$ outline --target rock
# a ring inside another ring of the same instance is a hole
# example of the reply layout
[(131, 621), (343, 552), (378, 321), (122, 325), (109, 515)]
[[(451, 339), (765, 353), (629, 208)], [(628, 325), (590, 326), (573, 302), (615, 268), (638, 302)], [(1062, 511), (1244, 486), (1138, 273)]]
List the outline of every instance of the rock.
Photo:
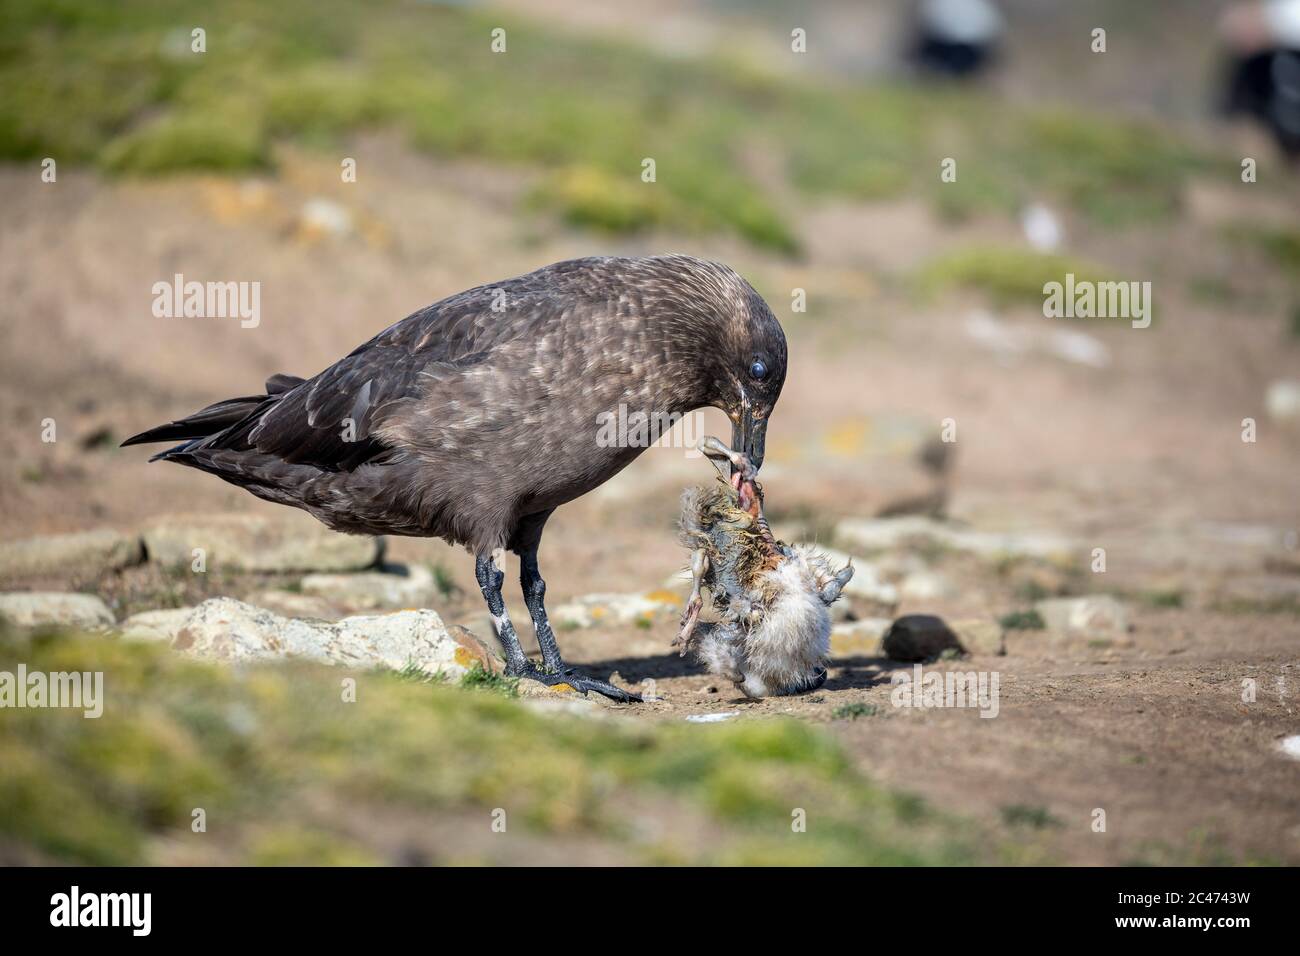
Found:
[(1076, 549), (1075, 543), (1059, 535), (1037, 532), (990, 532), (952, 526), (926, 517), (910, 515), (892, 518), (846, 519), (837, 524), (835, 534), (837, 540), (865, 551), (889, 550), (914, 542), (923, 542), (995, 560), (1010, 557), (1068, 559)]
[[(491, 615), (485, 609), (480, 613), (472, 614), (453, 625), (475, 634), (482, 634), (489, 645), (499, 649), (503, 649), (496, 629), (496, 624)], [(525, 626), (522, 634), (518, 635), (526, 651), (533, 648), (536, 644), (535, 638), (531, 638), (531, 627)]]
[(327, 238), (341, 238), (350, 235), (354, 228), (353, 216), (347, 207), (331, 199), (323, 197), (313, 197), (304, 203), (298, 219), (297, 238), (302, 241), (311, 242)]
[(303, 594), (323, 597), (345, 607), (363, 610), (384, 609), (421, 608), (433, 605), (437, 596), (437, 588), (433, 574), (427, 567), (417, 564), (393, 564), (384, 566), (382, 570), (347, 574), (309, 574), (301, 580)]
[(145, 558), (140, 537), (124, 535), (115, 531), (104, 529), (94, 531), (41, 536), (0, 544), (0, 578), (18, 578), (49, 574), (72, 574), (97, 575), (139, 563)]
[(19, 627), (56, 626), (87, 628), (100, 628), (113, 625), (116, 618), (108, 607), (97, 595), (66, 592), (12, 592), (0, 595), (0, 617)]
[(1082, 597), (1045, 599), (1037, 602), (1034, 606), (1048, 630), (1065, 634), (1121, 633), (1127, 631), (1127, 616), (1124, 606), (1116, 599), (1108, 595), (1091, 595)]
[(425, 673), (458, 679), (468, 672), (483, 647), (467, 648), (444, 626), (438, 614), (432, 610), (406, 611), (382, 615), (348, 617), (334, 624), (286, 618), (231, 598), (214, 598), (199, 605), (172, 641), (173, 648), (204, 658), (235, 662), (283, 658), (296, 658), (360, 668), (383, 667), (400, 671), (412, 665)]
[(275, 513), (175, 516), (160, 520), (144, 531), (144, 544), (149, 560), (166, 566), (190, 568), (195, 558), (193, 549), (202, 547), (207, 569), (253, 572), (357, 571), (373, 566), (381, 556), (382, 540), (378, 538), (348, 535), (332, 531), (304, 513), (281, 509)]
[(153, 610), (142, 612), (132, 615), (122, 622), (119, 629), (120, 637), (127, 640), (160, 641), (171, 641), (188, 620), (195, 610), (192, 606), (178, 608)]
[(1269, 418), (1279, 422), (1300, 422), (1300, 380), (1278, 380), (1270, 383), (1267, 391), (1265, 404)]
[(1109, 349), (1098, 339), (1086, 333), (1069, 329), (1051, 329), (1047, 337), (1045, 346), (1048, 351), (1060, 358), (1073, 363), (1098, 368), (1108, 368), (1112, 361)]
[(548, 685), (529, 678), (521, 678), (517, 685), (517, 693), (527, 707), (541, 713), (574, 715), (587, 717), (604, 716), (603, 711), (619, 707), (614, 702), (593, 691), (584, 696), (567, 684)]
[(519, 679), (516, 686), (517, 695), (521, 698), (547, 698), (559, 694), (576, 696), (576, 692), (567, 685), (558, 685), (554, 688), (534, 679), (524, 677)]
[(994, 621), (976, 618), (947, 621), (937, 616), (917, 614), (900, 617), (890, 625), (881, 642), (881, 648), (885, 655), (894, 660), (911, 662), (935, 658), (947, 651), (993, 656), (1006, 653), (1002, 627)]
[[(620, 709), (622, 705), (593, 691), (584, 696), (572, 686), (566, 683), (548, 685), (530, 678), (520, 678), (517, 683), (517, 695), (529, 702), (542, 705), (556, 705), (551, 709), (555, 712), (565, 712), (565, 703), (579, 704), (589, 711), (599, 711), (609, 709)], [(615, 671), (608, 678), (610, 682), (616, 685), (625, 685), (623, 678)], [(645, 694), (644, 698), (647, 702), (658, 699)]]
[(882, 641), (881, 646), (886, 656), (893, 660), (905, 662), (923, 661), (939, 657), (944, 651), (954, 650), (960, 653), (964, 651), (956, 635), (942, 618), (932, 615), (914, 614), (901, 617), (894, 621)]
[(323, 597), (284, 590), (269, 589), (257, 592), (249, 596), (249, 603), (265, 608), (286, 617), (332, 621), (336, 621), (345, 616), (335, 605)]
[(840, 634), (848, 636), (859, 636), (866, 635), (881, 638), (893, 623), (890, 618), (873, 617), (854, 620), (834, 625), (832, 629), (832, 634)]
[(517, 685), (518, 696), (522, 698), (541, 698), (545, 699), (564, 698), (583, 698), (572, 686), (566, 684), (548, 685), (531, 678), (520, 678)]
[(831, 548), (821, 548), (837, 570), (851, 561), (854, 568), (854, 574), (842, 594), (892, 609), (899, 601), (898, 589), (883, 579), (879, 568), (871, 562)]
[(1006, 653), (1004, 632), (1000, 624), (991, 620), (975, 618), (957, 620), (948, 622), (949, 629), (954, 633), (963, 649), (970, 654), (985, 656), (1000, 656)]
[(974, 341), (997, 355), (1004, 364), (1034, 352), (1049, 354), (1073, 363), (1098, 368), (1107, 368), (1111, 363), (1110, 351), (1100, 340), (1086, 333), (1075, 330), (1033, 325), (1014, 325), (1002, 322), (988, 312), (978, 311), (967, 317), (965, 324), (966, 333)]
[(868, 618), (860, 620), (833, 625), (831, 635), (831, 654), (836, 657), (845, 657), (863, 654), (876, 655), (880, 653), (881, 640), (892, 623), (888, 618)]
[(1059, 219), (1050, 208), (1041, 203), (1032, 203), (1021, 211), (1021, 225), (1025, 238), (1035, 250), (1045, 253), (1056, 251), (1061, 246), (1063, 231)]
[(905, 576), (899, 587), (899, 591), (903, 599), (921, 601), (938, 600), (955, 595), (956, 589), (948, 579), (939, 573), (931, 571), (918, 571)]
[[(900, 580), (915, 572), (926, 571), (930, 568), (929, 564), (919, 556), (904, 550), (900, 550), (881, 553), (872, 557), (870, 561), (879, 577), (891, 582)], [(855, 562), (865, 559), (855, 558)]]
[(627, 624), (653, 621), (657, 616), (677, 614), (683, 603), (681, 596), (665, 589), (650, 592), (622, 594), (616, 593), (593, 594), (577, 598), (554, 609), (550, 616), (557, 626), (586, 628), (602, 624)]
[(943, 541), (950, 533), (950, 529), (945, 525), (930, 518), (917, 515), (905, 515), (891, 518), (849, 519), (840, 520), (835, 529), (836, 539), (865, 551), (881, 551), (894, 549), (914, 540)]
[(447, 629), (451, 637), (460, 647), (454, 653), (459, 664), (472, 668), (476, 662), (487, 672), (500, 675), (504, 673), (506, 665), (503, 659), (494, 647), (479, 638), (470, 630), (460, 625), (450, 625)]

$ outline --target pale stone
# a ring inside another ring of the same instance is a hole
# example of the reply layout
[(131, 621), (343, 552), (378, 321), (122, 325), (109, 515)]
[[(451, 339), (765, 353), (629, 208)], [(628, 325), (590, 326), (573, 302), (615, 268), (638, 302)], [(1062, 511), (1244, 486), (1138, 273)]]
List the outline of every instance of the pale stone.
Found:
[(341, 605), (362, 610), (417, 608), (428, 607), (436, 601), (437, 588), (434, 576), (427, 567), (417, 564), (395, 564), (386, 566), (382, 570), (343, 574), (309, 574), (302, 579), (301, 588), (304, 594), (322, 597)]
[(19, 627), (55, 626), (87, 628), (100, 628), (113, 625), (115, 616), (102, 599), (95, 595), (70, 592), (12, 592), (0, 595), (0, 616)]
[(411, 665), (429, 675), (455, 679), (463, 677), (474, 664), (476, 651), (461, 644), (433, 610), (403, 611), (390, 614), (348, 617), (336, 623), (290, 619), (230, 598), (215, 598), (200, 604), (172, 641), (173, 648), (201, 657), (238, 663), (279, 658), (297, 658), (358, 668), (384, 667), (400, 671)]
[(845, 519), (836, 526), (835, 538), (847, 546), (867, 551), (891, 550), (914, 541), (920, 541), (994, 560), (1009, 557), (1060, 559), (1068, 558), (1076, 549), (1076, 543), (1059, 535), (1043, 532), (992, 532), (956, 527), (923, 516), (909, 515), (893, 518), (863, 519)]
[(918, 601), (936, 600), (954, 596), (957, 590), (948, 579), (939, 573), (931, 571), (917, 571), (906, 576), (898, 588), (903, 599)]
[(188, 620), (195, 610), (193, 606), (145, 611), (132, 615), (122, 622), (119, 628), (120, 635), (123, 639), (149, 641), (171, 641)]
[(1265, 404), (1269, 417), (1278, 422), (1300, 422), (1300, 380), (1278, 380), (1270, 383), (1267, 391)]
[(874, 563), (831, 548), (818, 548), (828, 557), (835, 568), (840, 568), (851, 562), (854, 568), (854, 574), (842, 592), (846, 596), (889, 607), (897, 605), (900, 597), (897, 587), (883, 579), (880, 569)]
[(0, 543), (0, 578), (18, 578), (52, 574), (80, 574), (95, 575), (140, 563), (143, 559), (143, 549), (139, 536), (128, 536), (112, 530), (102, 529), (93, 531), (39, 536), (16, 541)]
[(161, 519), (144, 531), (144, 543), (150, 561), (171, 567), (193, 567), (196, 548), (203, 550), (203, 560), (207, 570), (270, 572), (351, 571), (372, 567), (380, 557), (382, 545), (379, 538), (343, 534), (329, 529), (308, 515), (280, 508), (274, 513), (174, 516)]
[(641, 593), (602, 593), (583, 596), (556, 607), (550, 613), (551, 621), (558, 626), (584, 628), (609, 624), (625, 625), (643, 621), (653, 621), (656, 617), (673, 615), (679, 612), (683, 603), (681, 596), (665, 589)]
[(1124, 606), (1116, 599), (1108, 595), (1090, 595), (1082, 597), (1046, 599), (1035, 603), (1035, 609), (1042, 618), (1047, 629), (1059, 633), (1119, 633), (1127, 630), (1127, 616)]
[(868, 618), (834, 625), (831, 634), (831, 652), (834, 657), (845, 657), (863, 653), (875, 655), (880, 653), (880, 642), (892, 622), (887, 618)]
[(949, 621), (948, 626), (956, 636), (962, 647), (969, 653), (984, 656), (995, 656), (1005, 654), (1005, 637), (1001, 625), (995, 621), (975, 618)]
[(253, 593), (248, 599), (249, 603), (262, 607), (286, 617), (332, 621), (336, 621), (345, 616), (334, 604), (322, 597), (285, 590), (269, 589)]

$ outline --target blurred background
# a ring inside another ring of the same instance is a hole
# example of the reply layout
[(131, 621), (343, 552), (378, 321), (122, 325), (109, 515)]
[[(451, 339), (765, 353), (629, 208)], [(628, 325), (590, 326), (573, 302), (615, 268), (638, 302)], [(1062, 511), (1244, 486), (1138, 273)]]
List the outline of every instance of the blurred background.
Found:
[[(974, 722), (926, 736), (892, 723), (868, 736), (855, 721), (836, 730), (858, 768), (1025, 838), (1017, 794), (1029, 793), (1032, 838), (1077, 861), (1131, 862), (1125, 851), (1059, 834), (1035, 808), (1089, 803), (1096, 780), (1131, 800), (1132, 826), (1187, 860), (1189, 832), (1231, 861), (1298, 852), (1292, 768), (1224, 758), (1214, 713), (1187, 709), (1187, 687), (1235, 682), (1245, 661), (1270, 682), (1291, 665), (1300, 631), (1300, 209), (1298, 32), (1294, 7), (1209, 0), (791, 3), (675, 0), (621, 6), (592, 0), (367, 3), (0, 0), (0, 444), (0, 532), (7, 541), (104, 528), (127, 536), (212, 516), (277, 510), (207, 475), (146, 461), (147, 450), (117, 448), (124, 437), (227, 396), (254, 393), (271, 373), (314, 374), (390, 323), (443, 296), (572, 256), (685, 252), (729, 263), (765, 295), (790, 338), (791, 371), (770, 431), (764, 481), (777, 534), (862, 554), (893, 601), (862, 594), (848, 612), (860, 620), (916, 611), (1002, 623), (1017, 635), (1040, 599), (1106, 592), (1128, 609), (1112, 635), (1006, 645), (1036, 689), (1002, 750)], [(672, 436), (608, 485), (560, 511), (548, 527), (545, 570), (555, 604), (592, 594), (673, 591), (684, 557), (673, 532), (680, 488), (711, 473)], [(3, 590), (84, 591), (102, 596), (116, 617), (234, 594), (289, 613), (332, 618), (354, 609), (344, 593), (305, 594), (296, 576), (176, 572), (157, 563), (79, 568), (12, 560), (1, 569)], [(708, 678), (668, 658), (674, 612), (560, 636), (572, 655), (680, 689), (665, 718), (705, 706)], [(1152, 283), (1153, 320), (1044, 318), (1043, 285), (1066, 275)], [(154, 317), (152, 285), (179, 273), (191, 280), (261, 283), (261, 321)], [(386, 560), (432, 568), (442, 617), (488, 635), (468, 556), (437, 541), (388, 540)], [(1174, 769), (1163, 785), (1131, 776), (1140, 762), (1096, 747), (1127, 734), (1135, 695), (1171, 722), (1156, 744)], [(1072, 668), (1102, 677), (1069, 706), (1095, 712), (1063, 747), (1053, 679)], [(847, 667), (828, 690), (887, 702), (887, 692)], [(1243, 766), (1255, 775), (1249, 815), (1238, 801)], [(1195, 792), (1212, 795), (1182, 816), (1167, 807)], [(812, 702), (770, 706), (827, 722)], [(984, 760), (979, 783), (960, 775), (961, 760)], [(1088, 572), (1096, 547), (1106, 549), (1106, 575)], [(727, 434), (722, 417), (708, 412), (703, 431)], [(1189, 669), (1147, 679), (1171, 661)]]

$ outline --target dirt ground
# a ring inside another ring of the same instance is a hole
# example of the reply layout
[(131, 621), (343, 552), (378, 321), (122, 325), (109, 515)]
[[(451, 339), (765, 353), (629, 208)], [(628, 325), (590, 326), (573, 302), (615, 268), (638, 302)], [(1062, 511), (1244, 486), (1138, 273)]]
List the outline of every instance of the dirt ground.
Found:
[[(1180, 236), (1154, 236), (1140, 250), (1165, 274), (1164, 318), (1149, 330), (1089, 327), (1113, 352), (1113, 365), (1100, 371), (1037, 355), (1008, 361), (974, 346), (961, 330), (967, 302), (915, 306), (861, 276), (899, 271), (956, 238), (904, 203), (888, 209), (827, 209), (810, 215), (810, 261), (797, 267), (758, 261), (744, 249), (708, 251), (745, 269), (770, 269), (833, 300), (825, 315), (788, 322), (794, 364), (773, 428), (766, 494), (780, 534), (824, 536), (837, 517), (869, 514), (928, 480), (912, 462), (916, 437), (951, 415), (959, 425), (951, 515), (980, 528), (1054, 531), (1108, 549), (1108, 573), (1085, 589), (1123, 594), (1182, 593), (1183, 608), (1134, 605), (1130, 634), (1102, 644), (1013, 630), (1006, 656), (935, 665), (1001, 673), (1001, 713), (988, 721), (972, 710), (901, 710), (890, 707), (890, 662), (858, 652), (837, 656), (825, 689), (808, 697), (744, 702), (671, 652), (674, 622), (561, 633), (569, 657), (634, 684), (650, 677), (666, 700), (635, 708), (635, 718), (657, 720), (714, 712), (789, 713), (830, 725), (871, 775), (960, 812), (996, 820), (1020, 807), (1040, 808), (1025, 839), (1079, 862), (1157, 861), (1193, 843), (1197, 860), (1300, 860), (1300, 765), (1279, 753), (1278, 738), (1297, 732), (1296, 613), (1262, 611), (1269, 596), (1300, 594), (1300, 573), (1282, 535), (1300, 524), (1295, 478), (1298, 436), (1264, 425), (1254, 446), (1239, 441), (1240, 418), (1261, 415), (1261, 382), (1295, 364), (1269, 320), (1208, 310), (1180, 294), (1177, 277), (1196, 266), (1179, 255)], [(292, 214), (309, 190), (331, 188), (304, 157), (290, 181), (108, 184), (77, 175), (55, 194), (32, 188), (25, 170), (0, 174), (0, 202), (9, 212), (0, 282), (4, 295), (3, 441), (11, 451), (0, 488), (7, 537), (102, 526), (129, 530), (162, 513), (270, 508), (203, 475), (143, 462), (147, 454), (94, 439), (104, 429), (113, 439), (228, 394), (250, 391), (272, 371), (311, 373), (396, 316), (468, 284), (591, 250), (586, 238), (553, 230), (521, 240), (510, 209), (521, 177), (416, 159), (381, 139), (357, 146), (378, 187), (350, 200), (382, 226), (383, 241), (303, 242), (292, 239)], [(655, 448), (609, 486), (561, 511), (549, 528), (544, 555), (553, 603), (582, 593), (656, 589), (684, 563), (671, 531), (678, 489), (709, 474), (707, 465), (672, 448)], [(213, 320), (181, 321), (159, 336), (146, 293), (180, 252), (220, 274), (267, 274), (262, 327), (250, 331)], [(960, 584), (956, 597), (905, 604), (897, 610), (995, 618), (1018, 606), (1015, 573), (957, 555), (931, 562)], [(391, 556), (440, 562), (464, 592), (440, 611), (484, 633), (467, 554), (433, 541), (390, 541)], [(875, 715), (847, 721), (831, 715), (848, 703), (875, 704)], [(677, 240), (647, 238), (617, 250), (681, 248)], [(56, 418), (61, 440), (43, 446), (37, 423)], [(1242, 704), (1242, 679), (1258, 680), (1258, 700)], [(1106, 833), (1091, 831), (1094, 808), (1107, 811)], [(482, 266), (486, 246), (496, 247), (494, 274)], [(1004, 320), (1027, 326), (1042, 318), (1010, 314)]]
[[(1110, 355), (1104, 368), (989, 347), (970, 335), (971, 315), (991, 306), (965, 294), (918, 299), (906, 279), (942, 250), (1016, 237), (1015, 223), (980, 217), (954, 227), (914, 200), (808, 206), (798, 218), (807, 256), (790, 262), (726, 239), (652, 235), (616, 240), (570, 231), (520, 210), (530, 173), (417, 156), (383, 135), (350, 144), (363, 175), (344, 188), (333, 157), (291, 152), (277, 177), (110, 181), (69, 169), (51, 190), (27, 168), (0, 168), (0, 448), (0, 532), (7, 538), (99, 527), (135, 530), (158, 514), (253, 511), (272, 507), (206, 475), (146, 461), (148, 450), (115, 448), (123, 437), (223, 397), (254, 392), (271, 373), (313, 374), (392, 321), (446, 294), (572, 256), (683, 251), (723, 260), (758, 280), (786, 327), (792, 354), (787, 386), (771, 426), (764, 481), (777, 534), (827, 543), (835, 523), (932, 490), (915, 453), (951, 417), (958, 428), (947, 514), (955, 523), (985, 530), (1053, 532), (1081, 543), (1078, 568), (999, 563), (946, 552), (915, 555), (957, 585), (949, 597), (905, 600), (894, 612), (994, 619), (1023, 606), (1029, 580), (1047, 592), (1116, 594), (1129, 605), (1129, 631), (1099, 641), (1011, 630), (1005, 655), (936, 663), (935, 668), (999, 672), (1000, 714), (891, 707), (891, 661), (840, 644), (824, 689), (804, 697), (747, 702), (674, 654), (671, 616), (644, 627), (601, 627), (558, 634), (568, 658), (630, 685), (652, 678), (663, 700), (620, 710), (640, 721), (737, 710), (739, 718), (784, 713), (827, 725), (870, 776), (964, 815), (1020, 827), (1032, 852), (1076, 863), (1300, 861), (1300, 762), (1281, 754), (1279, 739), (1300, 732), (1299, 431), (1270, 421), (1263, 408), (1266, 383), (1296, 373), (1300, 342), (1285, 335), (1277, 281), (1253, 254), (1212, 241), (1227, 214), (1288, 223), (1294, 208), (1254, 207), (1222, 183), (1197, 182), (1183, 223), (1108, 234), (1065, 216), (1072, 252), (1154, 280), (1158, 316), (1149, 330), (1080, 319), (1069, 327), (1094, 337)], [(685, 563), (672, 529), (680, 488), (709, 476), (708, 465), (671, 447), (652, 449), (610, 484), (558, 512), (541, 551), (552, 604), (587, 593), (656, 590)], [(205, 276), (262, 279), (262, 322), (255, 330), (226, 319), (154, 319), (149, 289), (158, 278), (201, 269)], [(391, 540), (390, 557), (442, 564), (461, 591), (438, 611), (484, 634), (469, 555), (436, 541)], [(356, 228), (343, 238), (303, 230), (299, 211), (311, 197), (330, 197), (351, 211)], [(1241, 294), (1224, 303), (1193, 294), (1196, 277), (1228, 267)], [(996, 310), (995, 321), (1032, 335), (1046, 322), (1030, 308)], [(791, 315), (787, 289), (807, 288), (811, 311)], [(1107, 573), (1090, 574), (1086, 554), (1106, 548)], [(1240, 440), (1245, 417), (1258, 420), (1258, 442)], [(57, 421), (58, 441), (40, 441), (44, 418)], [(847, 720), (843, 707), (860, 702), (876, 712)], [(726, 435), (720, 414), (706, 413), (706, 431)], [(1245, 679), (1258, 682), (1257, 700), (1242, 702)], [(1094, 832), (1095, 809), (1105, 810), (1106, 832)], [(513, 617), (528, 620), (516, 596)]]

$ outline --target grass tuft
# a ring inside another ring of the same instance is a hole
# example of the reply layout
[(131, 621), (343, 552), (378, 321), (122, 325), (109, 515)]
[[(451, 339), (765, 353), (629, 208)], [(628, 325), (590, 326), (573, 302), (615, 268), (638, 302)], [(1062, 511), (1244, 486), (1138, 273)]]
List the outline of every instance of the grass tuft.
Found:
[(836, 720), (856, 720), (863, 717), (875, 716), (879, 709), (874, 705), (861, 702), (854, 702), (837, 707), (832, 712), (832, 718)]
[(1005, 630), (1040, 630), (1045, 628), (1045, 621), (1036, 609), (1028, 609), (1010, 612), (1002, 616), (999, 620), (1000, 626)]
[[(105, 698), (102, 718), (87, 721), (78, 710), (0, 709), (0, 844), (21, 858), (49, 862), (138, 865), (181, 856), (189, 862), (280, 864), (398, 863), (386, 821), (413, 821), (422, 831), (447, 818), (482, 819), (483, 842), (458, 854), (508, 852), (529, 842), (496, 842), (487, 824), (494, 808), (506, 808), (511, 822), (540, 840), (571, 834), (602, 843), (627, 860), (648, 862), (802, 864), (944, 864), (976, 861), (970, 831), (916, 799), (880, 788), (858, 774), (830, 734), (792, 719), (758, 719), (716, 726), (642, 724), (540, 715), (501, 693), (481, 694), (443, 683), (414, 683), (395, 674), (365, 673), (354, 701), (341, 698), (338, 669), (294, 662), (234, 669), (195, 661), (151, 644), (58, 634), (36, 639), (0, 635), (0, 670), (14, 672), (20, 659), (32, 670), (102, 672)], [(221, 840), (189, 829), (196, 806), (222, 825)], [(790, 825), (795, 807), (818, 824), (796, 835)], [(646, 837), (647, 813), (663, 817)], [(478, 676), (470, 686), (501, 687)], [(676, 838), (680, 819), (696, 821)]]
[(486, 690), (508, 697), (518, 697), (518, 679), (489, 671), (477, 661), (460, 681), (460, 686), (466, 688)]
[(981, 246), (956, 251), (934, 259), (921, 270), (916, 279), (919, 290), (926, 295), (934, 295), (954, 289), (972, 289), (986, 293), (995, 305), (1029, 304), (1041, 307), (1045, 299), (1044, 286), (1050, 282), (1064, 282), (1067, 274), (1072, 273), (1077, 281), (1101, 281), (1097, 268), (1067, 256), (1042, 253), (1019, 247)]
[(1001, 815), (1004, 822), (1010, 826), (1026, 827), (1032, 829), (1058, 828), (1063, 826), (1062, 822), (1051, 814), (1045, 807), (1034, 805), (1017, 804), (1001, 807)]

